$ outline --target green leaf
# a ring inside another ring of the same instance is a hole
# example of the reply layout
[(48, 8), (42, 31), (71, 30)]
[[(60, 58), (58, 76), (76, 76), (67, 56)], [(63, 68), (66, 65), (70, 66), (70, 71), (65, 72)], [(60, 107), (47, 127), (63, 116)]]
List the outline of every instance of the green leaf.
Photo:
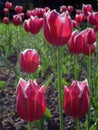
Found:
[(7, 85), (5, 81), (0, 81), (0, 89), (5, 88)]
[(52, 118), (52, 116), (50, 111), (47, 107), (46, 110), (46, 111), (44, 115), (49, 118)]

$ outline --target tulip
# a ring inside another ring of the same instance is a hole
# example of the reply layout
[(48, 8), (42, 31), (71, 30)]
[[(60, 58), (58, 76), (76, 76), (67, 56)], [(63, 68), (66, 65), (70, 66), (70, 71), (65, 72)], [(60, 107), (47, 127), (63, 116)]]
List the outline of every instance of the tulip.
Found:
[(68, 42), (68, 47), (71, 52), (75, 54), (80, 54), (84, 51), (83, 50), (85, 42), (85, 40), (83, 36), (82, 37), (82, 33), (79, 33), (78, 30), (75, 30), (72, 34)]
[(8, 8), (4, 8), (3, 12), (5, 13), (3, 14), (8, 14), (9, 12)]
[(27, 73), (33, 73), (38, 69), (39, 63), (39, 55), (37, 51), (33, 49), (34, 50), (30, 49), (27, 49), (22, 52), (20, 52), (20, 64), (21, 70)]
[(29, 23), (30, 31), (32, 34), (36, 34), (40, 31), (41, 27), (41, 24), (40, 20), (36, 15), (35, 17), (31, 16)]
[(87, 44), (94, 44), (92, 43), (96, 42), (96, 34), (94, 30), (90, 28), (88, 28), (84, 31), (86, 31), (86, 36), (85, 37)]
[(21, 16), (19, 15), (14, 15), (12, 20), (13, 24), (17, 26), (20, 25), (20, 24), (22, 20)]
[(72, 22), (73, 28), (77, 28), (78, 26), (78, 22), (76, 20), (72, 20)]
[(27, 10), (26, 14), (29, 19), (32, 15), (32, 10)]
[(60, 7), (60, 11), (61, 13), (66, 12), (67, 8), (64, 4), (63, 6)]
[(98, 12), (91, 12), (93, 13), (88, 13), (88, 15), (87, 19), (90, 24), (95, 25), (98, 23)]
[(12, 7), (12, 3), (10, 2), (6, 2), (5, 5), (6, 8), (10, 9)]
[(71, 13), (72, 13), (74, 9), (73, 6), (69, 5), (67, 8), (68, 12)]
[(94, 24), (94, 30), (97, 31), (98, 31), (98, 22), (95, 26)]
[(49, 11), (46, 13), (45, 14), (43, 20), (43, 29), (44, 35), (47, 41), (51, 44), (57, 46), (62, 46), (67, 43), (69, 39), (72, 32), (72, 21), (68, 13), (69, 12), (60, 14), (54, 10), (53, 11)]
[(85, 116), (85, 115), (87, 112), (89, 107), (90, 101), (90, 93), (88, 85), (88, 81), (86, 80), (82, 81), (73, 81), (69, 88), (66, 86), (64, 86), (64, 101), (63, 106), (64, 104), (64, 109), (66, 113), (67, 114), (75, 118), (80, 118), (84, 116)]
[(86, 16), (84, 14), (80, 13), (81, 14), (76, 14), (75, 19), (78, 23), (82, 23), (81, 22), (86, 20)]
[(40, 119), (44, 114), (46, 110), (45, 92), (45, 90), (46, 86), (44, 85), (40, 87), (39, 86), (36, 80), (33, 81), (31, 80), (26, 81), (21, 78), (20, 79), (17, 86), (16, 93), (16, 109), (19, 116), (25, 121), (29, 122), (33, 122)]
[(30, 32), (30, 30), (29, 23), (30, 19), (26, 20), (25, 20), (23, 24), (23, 26), (25, 30), (25, 31)]
[[(80, 33), (76, 30), (73, 32), (68, 42), (68, 47), (71, 52), (75, 54), (88, 53), (89, 55), (88, 51), (89, 53), (89, 48), (92, 44), (92, 47), (91, 48), (95, 47), (93, 46), (96, 41), (96, 34), (94, 30), (90, 28), (88, 28), (84, 30)], [(95, 49), (92, 49), (91, 53), (92, 52), (93, 53)]]
[(18, 13), (22, 13), (23, 7), (21, 6), (15, 6), (15, 11)]
[(43, 8), (45, 9), (45, 12), (47, 12), (51, 9), (48, 7)]
[(9, 20), (8, 17), (4, 17), (3, 19), (3, 23), (8, 24), (9, 24)]
[(84, 54), (88, 56), (89, 56), (93, 53), (94, 53), (96, 45), (96, 42), (90, 45), (88, 44), (85, 44), (83, 51), (83, 55)]
[(89, 11), (91, 14), (93, 11), (93, 9), (91, 5), (89, 4), (85, 5), (84, 3), (82, 7), (82, 11), (87, 17)]
[(76, 13), (77, 14), (81, 14), (82, 13), (80, 9), (79, 11), (77, 8)]

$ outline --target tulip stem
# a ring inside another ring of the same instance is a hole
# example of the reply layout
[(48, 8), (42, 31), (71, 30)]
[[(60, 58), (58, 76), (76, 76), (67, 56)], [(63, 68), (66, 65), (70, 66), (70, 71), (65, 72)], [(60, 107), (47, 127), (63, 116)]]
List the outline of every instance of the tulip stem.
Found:
[(77, 117), (75, 120), (76, 128), (76, 130), (79, 130), (79, 119)]
[(62, 93), (61, 95), (62, 88), (61, 85), (62, 87), (61, 83), (62, 73), (61, 63), (62, 61), (61, 56), (60, 49), (58, 46), (57, 51), (57, 67), (58, 81), (58, 93), (59, 103), (59, 107), (60, 121), (60, 130), (63, 130), (63, 119), (62, 106), (62, 95), (61, 97)]
[[(90, 84), (91, 76), (91, 47), (89, 47), (89, 55), (90, 53), (88, 60), (88, 80), (89, 86), (91, 90), (91, 92), (93, 92)], [(90, 126), (90, 114), (91, 116), (90, 111), (90, 106), (89, 108), (87, 118), (87, 126), (88, 128), (87, 129), (89, 130)], [(92, 93), (91, 94), (92, 96)]]
[(28, 122), (28, 130), (32, 130), (32, 122)]

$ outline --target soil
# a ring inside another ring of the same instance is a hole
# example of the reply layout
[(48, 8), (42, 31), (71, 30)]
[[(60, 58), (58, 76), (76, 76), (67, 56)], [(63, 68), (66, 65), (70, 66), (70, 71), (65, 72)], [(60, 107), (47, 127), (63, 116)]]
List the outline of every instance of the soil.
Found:
[[(25, 122), (17, 115), (16, 108), (15, 104), (16, 104), (15, 98), (15, 94), (16, 88), (14, 87), (15, 79), (15, 74), (14, 70), (11, 70), (7, 69), (3, 61), (1, 59), (0, 61), (0, 81), (6, 81), (7, 85), (2, 89), (1, 87), (0, 92), (0, 130), (27, 130), (27, 123)], [(46, 96), (47, 106), (50, 110), (52, 114), (52, 118), (47, 120), (47, 122), (45, 123), (46, 129), (44, 130), (59, 130), (59, 120), (58, 103), (58, 94), (56, 89), (54, 83), (51, 83), (46, 91)], [(64, 130), (75, 130), (75, 126), (74, 119), (72, 117), (68, 116), (63, 112), (64, 122)], [(38, 82), (42, 84), (43, 80), (40, 78), (39, 78)], [(80, 125), (82, 125), (84, 120), (83, 118), (80, 122)], [(68, 80), (70, 77), (71, 76), (67, 76)]]

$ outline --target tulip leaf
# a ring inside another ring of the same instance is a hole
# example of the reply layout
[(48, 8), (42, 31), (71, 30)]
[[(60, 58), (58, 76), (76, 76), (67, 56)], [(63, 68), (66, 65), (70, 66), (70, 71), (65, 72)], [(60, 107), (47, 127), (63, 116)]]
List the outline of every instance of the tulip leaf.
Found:
[(46, 111), (44, 115), (49, 118), (52, 118), (52, 116), (50, 111), (47, 107), (46, 110)]
[(93, 126), (89, 129), (91, 130), (98, 130), (98, 122), (97, 120), (94, 124), (95, 125), (91, 125)]
[(5, 88), (7, 85), (5, 81), (0, 81), (0, 89)]

